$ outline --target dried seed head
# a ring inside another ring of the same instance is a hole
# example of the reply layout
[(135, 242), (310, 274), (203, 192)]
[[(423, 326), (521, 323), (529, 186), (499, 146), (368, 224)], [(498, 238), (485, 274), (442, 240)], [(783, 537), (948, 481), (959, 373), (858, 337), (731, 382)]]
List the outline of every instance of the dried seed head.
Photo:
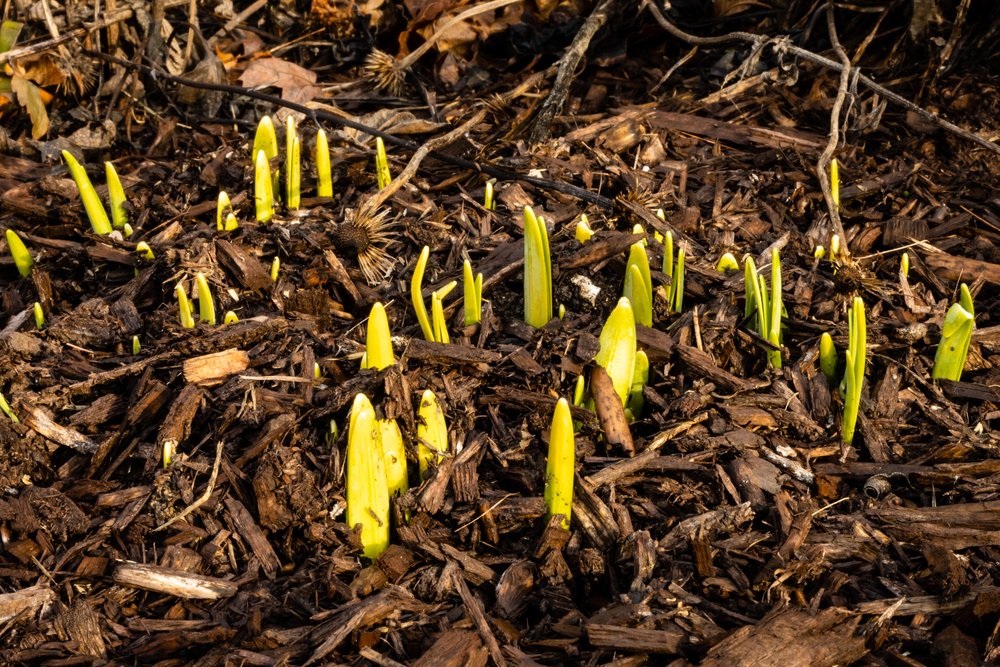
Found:
[(337, 225), (333, 232), (333, 238), (338, 249), (356, 254), (361, 269), (369, 283), (378, 283), (386, 277), (395, 262), (386, 250), (386, 246), (391, 240), (392, 236), (389, 231), (390, 223), (385, 222), (389, 209), (376, 213), (366, 204), (363, 204), (355, 213), (352, 218)]
[(364, 69), (367, 76), (374, 80), (375, 87), (394, 96), (399, 96), (402, 92), (405, 79), (405, 71), (397, 59), (389, 54), (377, 49), (373, 49), (366, 58)]

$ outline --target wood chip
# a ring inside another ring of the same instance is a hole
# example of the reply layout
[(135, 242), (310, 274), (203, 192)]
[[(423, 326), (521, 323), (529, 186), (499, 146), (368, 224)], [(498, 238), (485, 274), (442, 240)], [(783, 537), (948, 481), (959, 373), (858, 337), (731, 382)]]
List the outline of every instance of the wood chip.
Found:
[(220, 383), (232, 375), (240, 373), (249, 367), (250, 360), (248, 354), (242, 350), (231, 348), (222, 351), (188, 359), (183, 362), (183, 371), (185, 378), (189, 383), (202, 386), (209, 386)]
[(116, 568), (113, 574), (114, 581), (120, 585), (141, 589), (187, 599), (205, 599), (209, 600), (230, 597), (238, 591), (238, 584), (227, 580), (195, 574), (149, 564), (122, 562)]

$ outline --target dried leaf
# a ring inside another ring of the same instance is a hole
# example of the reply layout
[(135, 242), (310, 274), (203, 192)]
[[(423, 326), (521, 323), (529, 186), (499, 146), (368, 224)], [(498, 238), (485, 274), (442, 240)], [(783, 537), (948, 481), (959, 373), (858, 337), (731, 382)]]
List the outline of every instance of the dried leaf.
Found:
[(277, 87), (281, 89), (281, 99), (300, 104), (304, 104), (310, 102), (321, 92), (321, 88), (315, 84), (317, 77), (314, 72), (284, 60), (277, 58), (269, 57), (253, 61), (246, 69), (240, 79), (243, 85), (250, 88)]
[(28, 112), (32, 122), (32, 138), (38, 140), (49, 130), (49, 120), (41, 94), (40, 89), (32, 82), (22, 77), (16, 75), (11, 78), (11, 85), (13, 92), (17, 95), (18, 101)]

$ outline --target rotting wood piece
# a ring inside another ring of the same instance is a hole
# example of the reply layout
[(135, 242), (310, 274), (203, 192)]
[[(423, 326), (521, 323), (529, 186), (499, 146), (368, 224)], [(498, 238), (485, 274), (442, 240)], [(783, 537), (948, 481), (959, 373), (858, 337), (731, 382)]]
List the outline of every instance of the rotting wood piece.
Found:
[(192, 424), (197, 412), (204, 402), (204, 392), (193, 384), (188, 384), (181, 391), (170, 407), (160, 426), (157, 438), (157, 446), (160, 451), (165, 447), (171, 447), (173, 451), (188, 438), (191, 432)]
[(234, 531), (243, 537), (260, 563), (263, 570), (269, 577), (273, 577), (281, 566), (281, 562), (263, 531), (253, 518), (245, 506), (239, 500), (229, 495), (225, 500), (225, 505), (228, 511)]
[(0, 594), (0, 623), (4, 623), (20, 614), (30, 612), (45, 604), (53, 602), (57, 599), (55, 592), (47, 586), (38, 585), (8, 593)]
[(453, 629), (443, 633), (435, 642), (417, 661), (413, 663), (414, 667), (485, 667), (489, 658), (489, 653), (477, 633), (465, 630), (457, 630)]
[(239, 286), (250, 291), (269, 290), (274, 284), (268, 272), (259, 260), (239, 245), (223, 239), (217, 239), (215, 243), (216, 257), (219, 263)]
[(70, 448), (85, 454), (93, 454), (97, 449), (97, 444), (85, 436), (74, 430), (59, 425), (40, 408), (24, 401), (15, 401), (14, 410), (19, 416), (23, 424), (45, 438), (60, 445)]
[(674, 654), (678, 652), (685, 634), (681, 629), (675, 626), (664, 630), (641, 628), (633, 628), (625, 626), (591, 623), (587, 623), (586, 629), (589, 642), (596, 647), (611, 649), (617, 651), (665, 654)]
[(500, 354), (489, 350), (447, 343), (429, 342), (413, 336), (408, 342), (402, 357), (424, 361), (428, 361), (447, 365), (455, 363), (472, 364), (485, 364), (498, 363), (504, 356)]
[(214, 577), (195, 574), (149, 564), (126, 562), (121, 562), (114, 571), (113, 578), (117, 584), (187, 599), (218, 599), (230, 597), (237, 592), (239, 586), (234, 582)]
[(706, 667), (756, 667), (760, 665), (781, 665), (785, 667), (829, 667), (851, 664), (868, 653), (864, 636), (857, 632), (860, 615), (842, 608), (831, 607), (814, 614), (802, 609), (785, 608), (771, 614), (756, 624), (742, 627), (711, 648), (701, 666)]

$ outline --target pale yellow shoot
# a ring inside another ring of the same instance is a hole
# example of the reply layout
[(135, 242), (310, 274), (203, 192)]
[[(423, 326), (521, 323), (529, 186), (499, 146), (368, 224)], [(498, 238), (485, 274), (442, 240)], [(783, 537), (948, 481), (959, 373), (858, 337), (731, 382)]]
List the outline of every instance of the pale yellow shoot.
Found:
[(298, 209), (300, 204), (301, 180), (301, 145), (293, 117), (289, 115), (286, 121), (286, 171), (285, 175), (286, 195), (285, 201), (289, 210)]
[(422, 249), (415, 267), (410, 286), (411, 302), (426, 341), (435, 342), (434, 332), (427, 312), (422, 293), (422, 282), (429, 256), (429, 247), (425, 245)]
[(195, 322), (192, 313), (191, 305), (183, 285), (184, 284), (178, 283), (175, 290), (178, 301), (178, 305), (179, 319), (180, 323), (183, 328), (195, 328)]
[(588, 215), (582, 213), (577, 223), (575, 229), (575, 239), (582, 244), (587, 242), (593, 237), (594, 233), (589, 223)]
[(19, 273), (22, 277), (26, 277), (30, 276), (34, 262), (26, 246), (14, 230), (8, 229), (5, 233), (8, 249), (14, 261), (16, 267)]
[(105, 162), (105, 169), (107, 185), (109, 193), (109, 199), (111, 214), (111, 222), (115, 228), (123, 228), (128, 219), (125, 203), (126, 203), (126, 196), (120, 179), (114, 166), (111, 162)]
[(199, 320), (206, 323), (211, 326), (216, 325), (216, 318), (214, 302), (207, 280), (201, 272), (197, 272), (195, 279), (199, 306)]
[(111, 233), (112, 227), (104, 206), (86, 171), (79, 163), (72, 154), (67, 151), (63, 150), (62, 155), (77, 186), (85, 210), (91, 223), (94, 232), (99, 235), (107, 235)]
[(549, 518), (559, 515), (563, 516), (562, 527), (567, 530), (570, 526), (576, 458), (575, 453), (574, 430), (569, 405), (564, 398), (560, 398), (555, 408), (550, 428), (544, 496)]
[(388, 186), (392, 179), (388, 163), (387, 155), (383, 139), (380, 137), (376, 137), (376, 167), (378, 186), (380, 190)]
[(632, 386), (636, 352), (636, 329), (632, 306), (629, 299), (622, 297), (603, 326), (599, 339), (600, 349), (594, 361), (606, 370), (624, 407)]
[(376, 559), (389, 545), (389, 495), (380, 427), (371, 403), (363, 394), (358, 394), (353, 404), (349, 420), (347, 455), (346, 493), (347, 497), (346, 521), (353, 530), (360, 525), (360, 539), (365, 557)]
[(33, 312), (36, 328), (38, 330), (43, 330), (45, 323), (45, 317), (43, 309), (40, 303), (36, 301), (33, 305)]
[(274, 217), (274, 202), (272, 178), (269, 162), (264, 151), (255, 152), (255, 187), (254, 191), (256, 219), (259, 223), (267, 223)]
[(317, 172), (317, 196), (322, 197), (333, 197), (333, 195), (330, 154), (327, 136), (324, 130), (320, 128), (316, 136), (315, 160)]
[(388, 320), (384, 307), (380, 302), (376, 302), (371, 309), (367, 324), (366, 349), (365, 359), (367, 366), (362, 366), (377, 370), (381, 370), (395, 363)]
[(417, 437), (418, 443), (418, 462), (420, 477), (424, 478), (432, 463), (437, 464), (441, 462), (448, 451), (448, 432), (444, 414), (436, 395), (428, 389), (423, 392), (418, 413)]

